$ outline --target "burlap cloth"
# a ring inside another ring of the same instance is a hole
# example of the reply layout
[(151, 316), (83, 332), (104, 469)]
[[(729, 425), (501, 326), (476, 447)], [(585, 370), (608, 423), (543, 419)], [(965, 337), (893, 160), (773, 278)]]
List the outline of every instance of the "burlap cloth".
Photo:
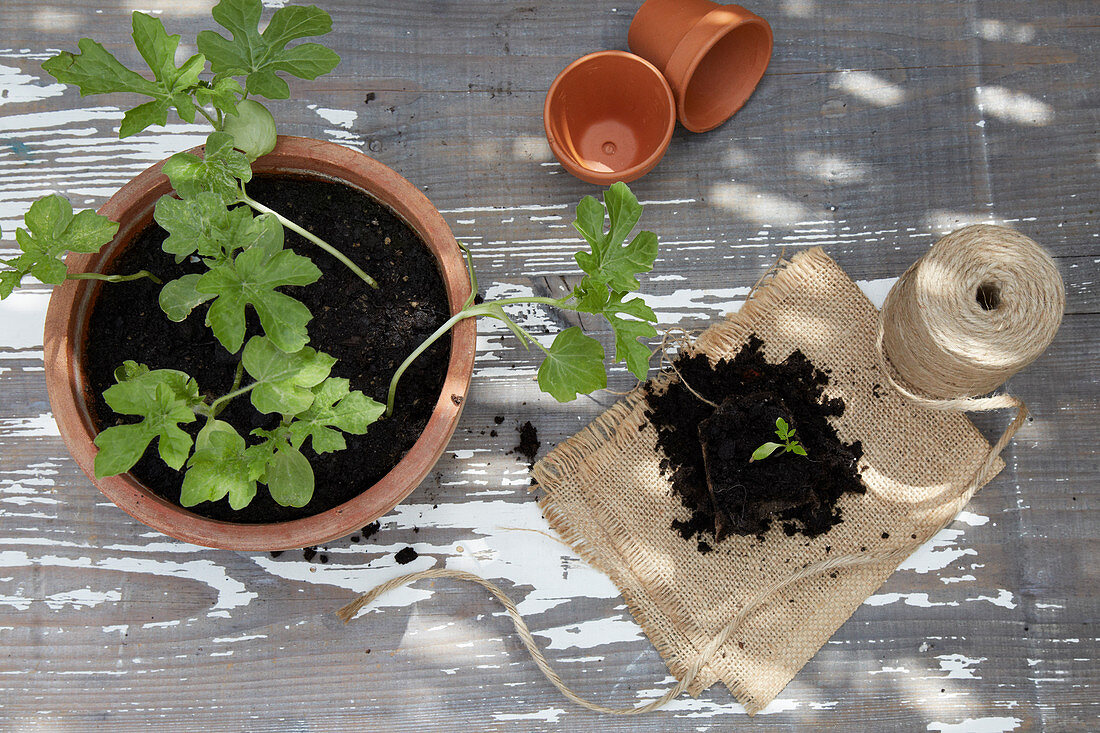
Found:
[(841, 554), (894, 552), (894, 560), (836, 570), (797, 582), (755, 610), (688, 687), (694, 696), (720, 679), (752, 715), (768, 704), (843, 623), (895, 570), (899, 549), (916, 548), (952, 519), (972, 493), (1003, 468), (1001, 460), (975, 478), (991, 447), (964, 414), (930, 410), (912, 405), (888, 387), (876, 355), (877, 310), (845, 273), (819, 248), (795, 256), (738, 311), (705, 331), (692, 346), (715, 361), (736, 352), (753, 332), (763, 338), (767, 359), (777, 363), (797, 348), (831, 376), (828, 392), (843, 397), (848, 409), (835, 424), (843, 441), (861, 440), (866, 454), (860, 464), (867, 494), (841, 498), (843, 522), (812, 541), (774, 527), (762, 542), (755, 537), (731, 536), (705, 555), (671, 528), (672, 521), (689, 516), (660, 470), (655, 430), (645, 417), (644, 389), (660, 389), (670, 378), (666, 373), (640, 386), (536, 464), (532, 473), (544, 493), (539, 502), (551, 526), (587, 561), (609, 575), (621, 591), (631, 612), (679, 680), (701, 651), (757, 592), (805, 565)]

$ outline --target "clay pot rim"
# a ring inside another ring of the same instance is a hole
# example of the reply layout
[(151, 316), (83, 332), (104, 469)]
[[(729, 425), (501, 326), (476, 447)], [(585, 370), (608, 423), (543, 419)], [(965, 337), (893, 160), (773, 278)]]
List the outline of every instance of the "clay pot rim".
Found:
[[(621, 181), (627, 183), (638, 179), (650, 171), (660, 162), (670, 143), (676, 125), (677, 113), (676, 100), (668, 80), (656, 66), (643, 57), (627, 51), (615, 50), (603, 50), (587, 54), (571, 62), (556, 76), (547, 93), (544, 103), (543, 117), (545, 134), (552, 151), (557, 159), (569, 173), (586, 182), (601, 185), (608, 185)], [(551, 124), (551, 101), (554, 97), (560, 84), (569, 73), (579, 66), (599, 57), (622, 57), (645, 66), (658, 81), (658, 85), (665, 90), (669, 113), (669, 118), (664, 135), (656, 150), (640, 163), (620, 171), (601, 172), (582, 167), (576, 163), (575, 158), (566, 151), (553, 132)]]
[[(773, 32), (769, 23), (763, 18), (736, 4), (725, 4), (708, 11), (684, 35), (673, 51), (666, 65), (666, 76), (675, 93), (677, 117), (682, 125), (691, 132), (707, 132), (722, 125), (741, 109), (755, 90), (770, 63), (774, 40)], [(750, 25), (760, 27), (767, 35), (768, 57), (759, 75), (753, 81), (747, 95), (737, 100), (727, 116), (712, 124), (699, 125), (690, 120), (685, 109), (687, 88), (700, 63), (714, 47), (731, 33)], [(719, 33), (709, 27), (708, 19), (715, 14), (729, 12), (730, 7), (739, 8), (750, 16), (721, 27)]]
[[(410, 450), (382, 479), (345, 503), (306, 518), (263, 524), (243, 524), (203, 518), (156, 495), (129, 474), (94, 479), (95, 432), (83, 392), (82, 339), (95, 289), (103, 284), (93, 280), (68, 280), (52, 292), (45, 323), (44, 349), (47, 391), (59, 430), (71, 455), (100, 491), (137, 520), (176, 539), (204, 546), (233, 550), (284, 550), (314, 545), (342, 537), (382, 516), (414, 490), (435, 464), (457, 426), (472, 375), (476, 341), (476, 319), (464, 319), (452, 329), (451, 352), (443, 388), (426, 427)], [(390, 209), (414, 230), (436, 256), (452, 313), (461, 309), (471, 289), (462, 254), (444, 218), (421, 191), (390, 168), (359, 152), (327, 141), (280, 135), (275, 150), (254, 164), (256, 172), (281, 172), (337, 181), (368, 194)], [(127, 183), (98, 211), (121, 223), (116, 239), (99, 254), (70, 254), (66, 261), (71, 272), (89, 271), (117, 256), (151, 220), (153, 203), (171, 188), (160, 161)]]

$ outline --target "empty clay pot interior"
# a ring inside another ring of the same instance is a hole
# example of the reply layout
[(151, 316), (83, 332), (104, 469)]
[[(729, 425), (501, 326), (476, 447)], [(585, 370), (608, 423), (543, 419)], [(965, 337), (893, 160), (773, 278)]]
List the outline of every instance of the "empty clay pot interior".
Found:
[(734, 114), (747, 100), (763, 75), (770, 59), (771, 46), (768, 30), (758, 23), (747, 23), (730, 27), (699, 59), (686, 85), (681, 103), (681, 115), (685, 125), (694, 130), (707, 130), (717, 126)]
[(550, 133), (561, 145), (563, 152), (583, 168), (600, 173), (621, 172), (642, 164), (667, 144), (675, 114), (667, 84), (657, 71), (641, 59), (625, 54), (593, 56), (566, 70), (558, 81), (550, 102), (549, 117)]

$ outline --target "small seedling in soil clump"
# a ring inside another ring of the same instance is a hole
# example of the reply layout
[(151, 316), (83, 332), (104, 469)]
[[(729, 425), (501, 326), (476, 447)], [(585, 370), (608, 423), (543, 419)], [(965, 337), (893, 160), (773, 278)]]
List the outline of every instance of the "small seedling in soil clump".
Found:
[(783, 443), (766, 442), (755, 450), (749, 460), (751, 462), (762, 460), (774, 454), (777, 450), (783, 449), (784, 454), (788, 452), (806, 456), (806, 451), (799, 441), (794, 439), (796, 429), (790, 429), (786, 421), (781, 417), (775, 421), (776, 428), (775, 433)]
[[(865, 492), (856, 466), (862, 454), (861, 443), (842, 443), (829, 419), (844, 414), (844, 401), (823, 395), (829, 379), (798, 350), (778, 365), (765, 361), (760, 338), (753, 336), (733, 358), (711, 365), (705, 354), (681, 355), (674, 363), (680, 377), (661, 394), (647, 394), (647, 415), (657, 429), (662, 468), (690, 515), (686, 520), (675, 520), (673, 526), (684, 538), (719, 542), (730, 534), (762, 536), (777, 521), (787, 533), (816, 537), (842, 520), (837, 503), (842, 494)], [(785, 453), (767, 460), (746, 460), (759, 446), (759, 436), (773, 431), (777, 414), (787, 426), (798, 425), (800, 445), (809, 457)], [(718, 404), (717, 408), (685, 387), (685, 382), (699, 395)]]
[[(744, 456), (760, 433), (761, 426), (772, 426), (772, 416), (779, 414), (773, 424), (783, 426), (782, 439), (789, 435), (788, 422), (794, 418), (782, 399), (767, 391), (727, 396), (710, 417), (699, 423), (698, 434), (703, 456), (706, 481), (712, 503), (716, 507), (714, 525), (716, 540), (720, 541), (731, 533), (750, 534), (760, 526), (768, 523), (773, 515), (817, 503), (817, 498), (809, 485), (801, 482), (787, 483), (790, 468), (777, 458), (766, 467), (749, 467)], [(748, 487), (757, 484), (771, 485), (775, 481), (779, 490), (758, 497), (754, 502), (746, 501)], [(766, 455), (783, 448), (784, 444), (768, 443), (772, 447)], [(755, 451), (763, 454), (764, 446)]]

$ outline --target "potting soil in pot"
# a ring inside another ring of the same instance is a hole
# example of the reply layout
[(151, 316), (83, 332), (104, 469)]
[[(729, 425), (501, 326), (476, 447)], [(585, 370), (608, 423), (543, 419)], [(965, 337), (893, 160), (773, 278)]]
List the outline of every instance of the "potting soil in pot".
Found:
[[(307, 306), (314, 317), (309, 323), (310, 345), (337, 358), (331, 376), (348, 378), (352, 386), (384, 404), (390, 378), (403, 359), (450, 316), (443, 282), (433, 254), (413, 230), (386, 207), (361, 192), (338, 183), (304, 178), (258, 177), (248, 185), (248, 194), (325, 239), (378, 281), (379, 290), (372, 289), (329, 254), (290, 231), (285, 231), (287, 247), (314, 260), (323, 277), (310, 286), (281, 288)], [(129, 359), (157, 368), (179, 369), (194, 377), (206, 395), (217, 396), (230, 392), (238, 356), (227, 353), (204, 324), (207, 303), (199, 306), (181, 323), (170, 322), (157, 303), (160, 286), (143, 279), (101, 287), (91, 315), (85, 361), (90, 387), (96, 398), (92, 415), (98, 430), (132, 419), (114, 414), (102, 399), (102, 392), (114, 382), (113, 369)], [(308, 443), (302, 449), (314, 468), (316, 491), (305, 508), (281, 507), (262, 488), (245, 510), (233, 511), (226, 500), (194, 506), (189, 510), (205, 517), (243, 523), (261, 523), (290, 520), (322, 512), (353, 498), (385, 475), (414, 444), (427, 423), (441, 391), (448, 364), (450, 337), (442, 338), (414, 362), (399, 384), (395, 417), (375, 422), (364, 435), (346, 435), (347, 450), (316, 456)], [(167, 234), (154, 223), (110, 266), (109, 273), (125, 273), (147, 268), (165, 281), (203, 269), (201, 264), (185, 260), (181, 265), (159, 247)], [(153, 444), (130, 473), (168, 501), (178, 503), (183, 474), (163, 464)], [(243, 436), (255, 428), (274, 428), (279, 416), (257, 413), (246, 396), (233, 400), (219, 418), (232, 423)], [(254, 312), (249, 308), (247, 337), (262, 333)], [(201, 420), (183, 427), (194, 435), (202, 425)]]

